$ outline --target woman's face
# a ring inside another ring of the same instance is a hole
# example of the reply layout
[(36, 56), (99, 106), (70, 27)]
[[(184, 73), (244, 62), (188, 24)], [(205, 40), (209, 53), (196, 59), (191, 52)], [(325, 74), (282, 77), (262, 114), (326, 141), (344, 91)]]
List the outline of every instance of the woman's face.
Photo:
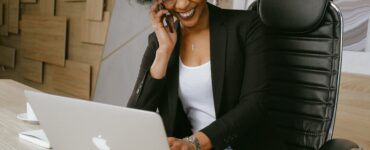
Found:
[(201, 19), (205, 18), (204, 11), (207, 11), (206, 0), (163, 0), (164, 3), (166, 7), (172, 14), (176, 16), (184, 27), (191, 28), (197, 26)]

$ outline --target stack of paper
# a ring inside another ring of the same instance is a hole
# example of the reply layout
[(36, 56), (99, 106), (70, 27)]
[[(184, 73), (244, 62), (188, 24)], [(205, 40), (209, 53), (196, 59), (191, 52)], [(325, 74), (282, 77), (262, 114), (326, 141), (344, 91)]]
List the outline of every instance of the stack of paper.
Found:
[(51, 147), (50, 143), (46, 135), (43, 130), (32, 130), (34, 131), (30, 131), (19, 133), (19, 138), (32, 143), (42, 147), (50, 149)]

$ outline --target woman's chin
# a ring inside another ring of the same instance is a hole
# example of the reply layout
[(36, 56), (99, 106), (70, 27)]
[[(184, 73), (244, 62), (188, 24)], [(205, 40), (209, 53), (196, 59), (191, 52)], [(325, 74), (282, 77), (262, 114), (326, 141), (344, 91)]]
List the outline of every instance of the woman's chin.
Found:
[(181, 25), (184, 27), (188, 28), (192, 28), (196, 26), (197, 24), (197, 23), (196, 19), (193, 19), (189, 20), (180, 20)]

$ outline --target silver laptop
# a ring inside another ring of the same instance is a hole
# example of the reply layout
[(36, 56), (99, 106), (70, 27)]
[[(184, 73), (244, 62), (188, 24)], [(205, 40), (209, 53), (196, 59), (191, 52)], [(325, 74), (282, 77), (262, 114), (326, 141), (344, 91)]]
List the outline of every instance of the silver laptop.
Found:
[(163, 124), (160, 116), (156, 113), (109, 105), (99, 103), (76, 99), (29, 91), (25, 91), (25, 95), (34, 111), (52, 146), (56, 150), (143, 150), (168, 150), (169, 148)]

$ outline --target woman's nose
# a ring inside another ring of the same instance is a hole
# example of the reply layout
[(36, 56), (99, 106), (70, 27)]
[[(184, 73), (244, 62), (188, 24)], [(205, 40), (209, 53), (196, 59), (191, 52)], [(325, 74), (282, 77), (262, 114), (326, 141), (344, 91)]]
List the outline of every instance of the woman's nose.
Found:
[(176, 7), (178, 10), (186, 10), (186, 9), (188, 6), (190, 2), (189, 0), (177, 0)]

